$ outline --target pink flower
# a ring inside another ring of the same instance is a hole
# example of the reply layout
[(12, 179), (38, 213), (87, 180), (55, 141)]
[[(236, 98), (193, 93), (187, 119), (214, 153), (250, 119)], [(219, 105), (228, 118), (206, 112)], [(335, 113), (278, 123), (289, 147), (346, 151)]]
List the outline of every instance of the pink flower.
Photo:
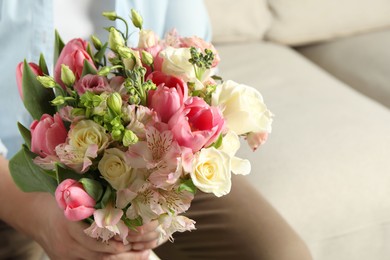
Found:
[(55, 197), (58, 204), (60, 208), (64, 210), (65, 217), (72, 221), (77, 221), (82, 220), (92, 215), (95, 211), (94, 207), (96, 203), (94, 199), (84, 190), (82, 184), (72, 179), (67, 179), (60, 183), (55, 192)]
[(203, 99), (196, 97), (192, 97), (187, 100), (182, 108), (172, 116), (168, 123), (174, 137), (179, 144), (179, 145), (190, 148), (194, 153), (214, 142), (222, 131), (225, 124), (221, 111), (216, 107), (209, 106)]
[(115, 208), (110, 205), (109, 204), (106, 208), (97, 210), (93, 213), (95, 221), (91, 226), (83, 231), (88, 235), (93, 238), (101, 238), (103, 242), (106, 242), (117, 234), (122, 240), (124, 245), (128, 244), (127, 238), (129, 229), (126, 225), (121, 219), (123, 214), (123, 210)]
[(265, 143), (268, 137), (268, 132), (257, 132), (259, 133), (250, 132), (250, 133), (246, 135), (246, 139), (250, 148), (254, 151), (260, 146)]
[(55, 155), (55, 149), (57, 145), (64, 143), (67, 137), (67, 131), (61, 118), (57, 112), (53, 117), (47, 114), (42, 115), (40, 121), (34, 120), (30, 127), (31, 133), (31, 151), (43, 157), (50, 155)]
[(215, 47), (210, 43), (205, 41), (201, 38), (196, 36), (191, 36), (193, 37), (188, 37), (180, 38), (180, 47), (188, 48), (190, 47), (194, 47), (200, 49), (201, 51), (205, 51), (205, 49), (207, 49), (211, 50), (214, 54), (214, 59), (212, 65), (212, 67), (216, 67), (220, 61), (220, 58), (218, 53)]
[(157, 86), (157, 90), (150, 90), (148, 93), (148, 107), (152, 109), (157, 112), (160, 117), (162, 122), (167, 123), (173, 114), (181, 107), (188, 96), (188, 87), (184, 81), (176, 77), (167, 75), (161, 72), (157, 71), (149, 75), (147, 79), (152, 80)]
[(61, 52), (54, 69), (54, 77), (57, 82), (64, 86), (63, 82), (61, 80), (61, 64), (66, 64), (75, 75), (76, 81), (80, 79), (82, 72), (85, 59), (95, 68), (94, 63), (92, 59), (86, 50), (87, 46), (87, 42), (79, 38), (72, 40), (65, 45)]
[[(23, 100), (23, 89), (22, 85), (23, 81), (23, 72), (24, 62), (21, 62), (17, 65), (16, 70), (16, 80), (20, 96)], [(30, 61), (29, 66), (35, 75), (39, 76), (43, 76), (43, 73), (39, 66), (36, 64), (31, 62)]]
[(102, 76), (89, 74), (81, 78), (74, 86), (74, 88), (77, 92), (80, 95), (84, 94), (87, 91), (89, 91), (96, 94), (100, 94), (105, 91), (110, 91), (111, 89), (106, 78)]

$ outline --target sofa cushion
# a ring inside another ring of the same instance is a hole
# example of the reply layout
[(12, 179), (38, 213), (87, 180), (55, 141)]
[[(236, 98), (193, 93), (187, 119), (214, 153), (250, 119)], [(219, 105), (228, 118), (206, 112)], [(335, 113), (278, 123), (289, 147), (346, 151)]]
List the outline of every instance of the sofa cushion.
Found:
[(364, 94), (376, 100), (390, 108), (390, 53), (389, 49), (390, 43), (390, 29), (372, 32), (355, 36), (347, 37), (337, 40), (320, 44), (303, 47), (298, 49), (301, 53), (332, 74)]
[(390, 1), (386, 0), (312, 0), (304, 0), (268, 0), (270, 7), (274, 13), (274, 20), (270, 29), (267, 34), (267, 38), (273, 41), (290, 45), (300, 45), (312, 42), (320, 41), (342, 36), (354, 34), (374, 29), (390, 26)]
[[(334, 78), (289, 48), (269, 43), (254, 43), (218, 46), (221, 57), (220, 76), (256, 87), (261, 91), (268, 106), (275, 115), (272, 133), (267, 143), (254, 154), (244, 144), (239, 156), (251, 159), (253, 171), (248, 177), (258, 189), (279, 211), (304, 239), (312, 251), (315, 260), (336, 260), (343, 259), (368, 260), (367, 256), (375, 256), (368, 259), (385, 260), (389, 255), (390, 231), (387, 227), (390, 220), (390, 162), (389, 158), (390, 144), (390, 114), (389, 110), (360, 94)], [(328, 251), (340, 248), (353, 250)]]
[(211, 22), (213, 31), (213, 42), (219, 43), (226, 42), (254, 41), (262, 39), (266, 30), (268, 29), (271, 15), (266, 5), (266, 0), (205, 0), (206, 7), (207, 7)]

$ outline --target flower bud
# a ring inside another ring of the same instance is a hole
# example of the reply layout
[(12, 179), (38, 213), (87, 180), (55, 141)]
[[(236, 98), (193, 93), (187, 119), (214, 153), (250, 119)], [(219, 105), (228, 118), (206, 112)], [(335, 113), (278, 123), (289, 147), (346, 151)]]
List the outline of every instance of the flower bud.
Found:
[(117, 19), (117, 15), (115, 11), (110, 11), (112, 12), (103, 12), (102, 15), (112, 21), (115, 21)]
[(97, 74), (101, 76), (107, 76), (110, 72), (111, 68), (110, 70), (110, 67), (104, 66), (106, 67), (103, 67), (99, 70)]
[(39, 82), (46, 88), (54, 88), (56, 84), (56, 82), (55, 82), (53, 77), (47, 76), (38, 76), (36, 77)]
[(123, 139), (122, 139), (124, 147), (125, 146), (129, 146), (138, 142), (138, 138), (136, 134), (132, 131), (127, 129), (124, 132)]
[(75, 80), (76, 79), (74, 74), (67, 65), (63, 64), (61, 66), (61, 79), (64, 84), (68, 86), (70, 86), (74, 84)]
[(119, 93), (115, 92), (111, 94), (110, 94), (107, 99), (107, 104), (110, 109), (117, 114), (121, 114), (122, 103), (122, 99)]
[(114, 129), (111, 133), (112, 137), (115, 141), (120, 141), (122, 136), (122, 132), (118, 129)]
[(110, 47), (114, 52), (118, 52), (118, 48), (122, 46), (124, 46), (124, 40), (121, 34), (113, 27), (111, 27), (109, 31), (109, 43)]
[(150, 66), (152, 65), (154, 61), (153, 58), (153, 57), (149, 52), (142, 50), (142, 62), (147, 65)]
[(134, 26), (139, 29), (142, 29), (143, 19), (141, 15), (134, 9), (131, 9), (131, 19)]
[(65, 102), (65, 98), (62, 96), (57, 96), (53, 101), (52, 99), (51, 103), (56, 106), (63, 105)]
[(127, 47), (123, 46), (119, 46), (117, 50), (120, 56), (124, 59), (129, 58), (133, 58), (134, 56), (134, 55), (131, 49)]
[(102, 48), (102, 43), (99, 38), (95, 37), (97, 36), (92, 35), (91, 38), (93, 44), (96, 49), (99, 50)]

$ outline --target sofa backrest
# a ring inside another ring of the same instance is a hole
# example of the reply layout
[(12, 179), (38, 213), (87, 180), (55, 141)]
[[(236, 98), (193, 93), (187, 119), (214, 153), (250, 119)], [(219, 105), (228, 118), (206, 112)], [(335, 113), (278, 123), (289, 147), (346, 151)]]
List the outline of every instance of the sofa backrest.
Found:
[(271, 15), (267, 7), (266, 0), (204, 0), (209, 14), (212, 27), (213, 41), (214, 43), (218, 43), (250, 41), (258, 41), (264, 38), (264, 34), (270, 25)]
[(257, 40), (264, 39), (283, 44), (296, 46), (321, 41), (328, 40), (339, 37), (387, 27), (390, 27), (390, 0), (267, 0), (204, 0), (208, 9), (213, 29), (213, 41), (217, 43), (223, 42)]

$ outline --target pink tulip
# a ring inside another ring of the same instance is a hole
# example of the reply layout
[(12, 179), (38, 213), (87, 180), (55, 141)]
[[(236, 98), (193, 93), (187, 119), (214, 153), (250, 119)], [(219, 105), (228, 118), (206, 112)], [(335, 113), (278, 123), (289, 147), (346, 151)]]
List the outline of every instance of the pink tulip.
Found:
[(83, 69), (84, 65), (84, 61), (87, 60), (92, 66), (92, 67), (96, 68), (92, 59), (86, 50), (87, 46), (87, 42), (79, 38), (72, 40), (65, 45), (61, 52), (54, 69), (54, 77), (57, 82), (64, 86), (63, 82), (61, 80), (61, 65), (64, 64), (68, 66), (70, 70), (74, 73), (77, 81), (79, 80), (82, 74)]
[(60, 144), (65, 142), (67, 135), (67, 131), (61, 118), (57, 112), (53, 117), (47, 114), (42, 115), (40, 121), (34, 120), (30, 127), (31, 133), (31, 151), (39, 155), (44, 158), (49, 155), (56, 155), (55, 151), (55, 147)]
[(102, 76), (89, 74), (81, 78), (74, 86), (74, 88), (79, 95), (80, 95), (84, 94), (87, 90), (93, 93), (98, 94), (99, 94), (105, 91), (110, 91), (111, 89), (108, 82), (107, 78)]
[(74, 221), (79, 221), (87, 218), (92, 215), (95, 211), (94, 207), (96, 203), (94, 199), (85, 191), (81, 183), (75, 180), (71, 179), (67, 179), (60, 183), (55, 192), (55, 196), (57, 203), (62, 210), (64, 210), (65, 217), (69, 220)]
[(174, 113), (182, 106), (188, 95), (188, 88), (185, 82), (178, 78), (173, 76), (169, 76), (161, 72), (156, 71), (149, 75), (148, 79), (153, 81), (157, 85), (157, 89), (149, 91), (148, 96), (148, 107), (154, 110), (160, 117), (162, 122), (167, 123)]
[(209, 106), (203, 99), (196, 97), (192, 97), (187, 100), (179, 111), (176, 112), (169, 121), (168, 124), (172, 132), (174, 137), (181, 147), (182, 146), (190, 148), (194, 153), (200, 150), (201, 148), (206, 147), (214, 142), (222, 131), (225, 124), (221, 111), (216, 107)]
[[(24, 62), (21, 62), (17, 65), (16, 70), (16, 80), (20, 96), (23, 100), (23, 86), (22, 88), (23, 80), (23, 72)], [(43, 73), (39, 66), (37, 64), (30, 62), (28, 64), (31, 69), (36, 76), (43, 76)]]

